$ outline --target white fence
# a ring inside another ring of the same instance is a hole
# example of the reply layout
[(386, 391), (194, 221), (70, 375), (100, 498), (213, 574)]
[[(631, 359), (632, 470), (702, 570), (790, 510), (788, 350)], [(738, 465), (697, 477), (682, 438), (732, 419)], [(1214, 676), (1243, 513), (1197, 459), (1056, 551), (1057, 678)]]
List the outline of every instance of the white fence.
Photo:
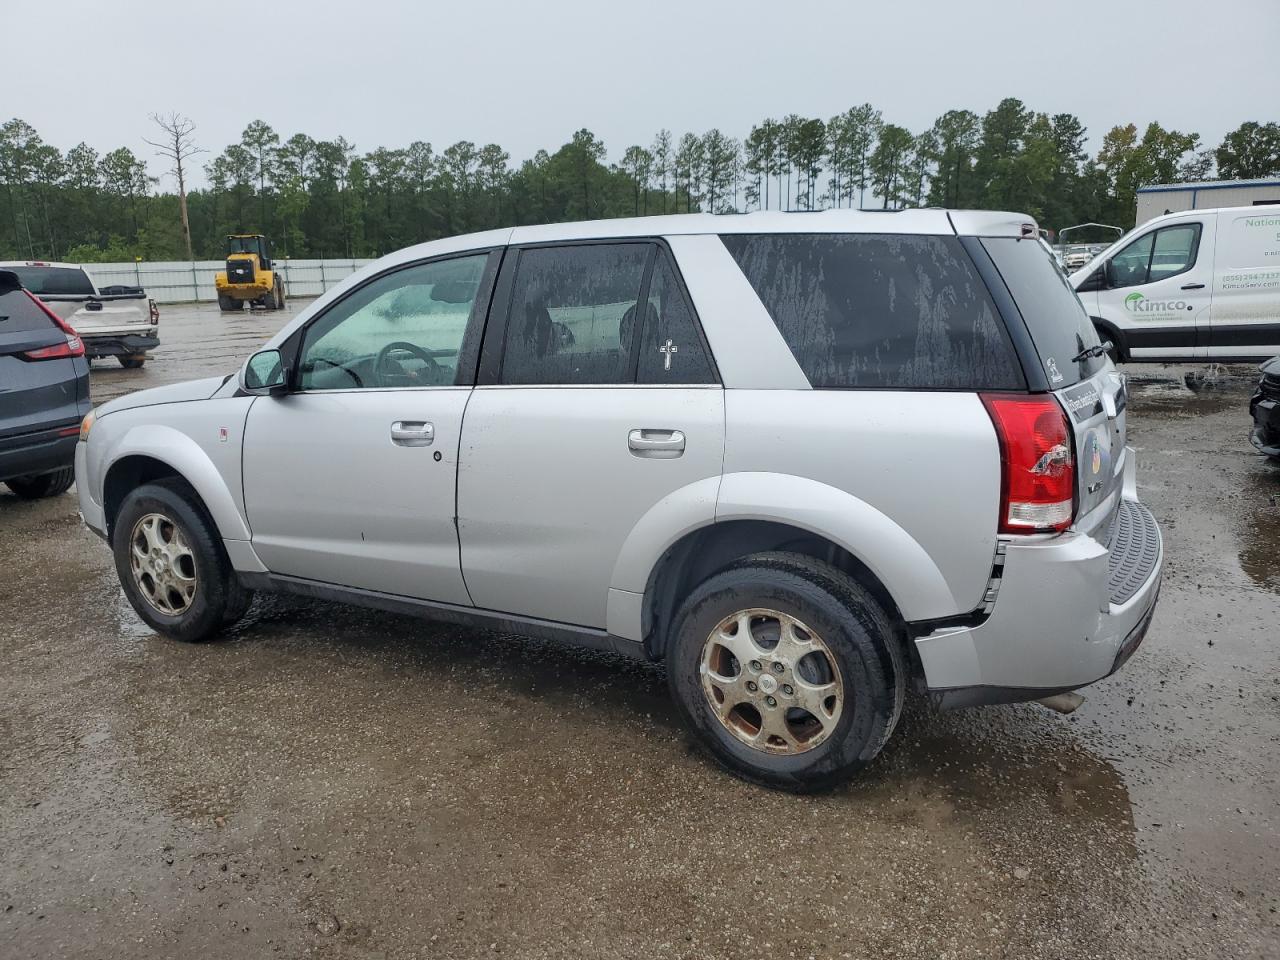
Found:
[[(214, 279), (216, 273), (225, 269), (225, 261), (165, 262), (142, 262), (133, 263), (100, 263), (83, 265), (99, 288), (114, 285), (142, 286), (159, 303), (211, 301), (216, 299)], [(272, 265), (283, 275), (288, 296), (318, 296), (353, 272), (372, 261), (365, 259), (292, 260), (277, 258)]]

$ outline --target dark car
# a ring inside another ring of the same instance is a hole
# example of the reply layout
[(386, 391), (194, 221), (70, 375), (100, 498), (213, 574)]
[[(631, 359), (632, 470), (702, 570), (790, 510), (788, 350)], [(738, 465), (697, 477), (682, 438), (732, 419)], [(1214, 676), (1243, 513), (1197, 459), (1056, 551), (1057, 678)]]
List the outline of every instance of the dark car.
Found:
[(0, 270), (0, 479), (18, 496), (30, 499), (63, 494), (74, 482), (73, 461), (81, 420), (90, 410), (89, 367), (83, 344), (76, 331), (23, 288), (15, 272)]
[(1250, 440), (1262, 453), (1280, 460), (1280, 355), (1261, 365), (1262, 376), (1251, 400), (1250, 410), (1255, 425)]

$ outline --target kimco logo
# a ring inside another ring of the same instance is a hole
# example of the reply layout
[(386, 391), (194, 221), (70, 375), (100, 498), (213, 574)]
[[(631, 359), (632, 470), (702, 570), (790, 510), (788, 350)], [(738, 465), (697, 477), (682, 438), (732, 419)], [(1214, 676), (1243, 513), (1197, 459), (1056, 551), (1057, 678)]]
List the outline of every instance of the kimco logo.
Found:
[(1191, 310), (1192, 306), (1182, 300), (1170, 301), (1156, 301), (1148, 300), (1143, 294), (1135, 292), (1128, 295), (1124, 301), (1124, 306), (1128, 311), (1137, 313), (1164, 312)]

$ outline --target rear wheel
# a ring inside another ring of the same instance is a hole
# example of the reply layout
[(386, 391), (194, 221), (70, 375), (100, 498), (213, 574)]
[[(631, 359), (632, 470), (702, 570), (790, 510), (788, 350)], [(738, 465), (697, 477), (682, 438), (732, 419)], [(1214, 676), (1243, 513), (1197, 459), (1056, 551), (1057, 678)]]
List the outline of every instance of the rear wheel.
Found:
[(156, 631), (174, 639), (191, 642), (204, 641), (241, 618), (253, 595), (241, 585), (225, 555), (215, 527), (186, 485), (180, 481), (164, 480), (139, 487), (126, 496), (113, 527), (112, 544), (117, 573), (127, 598), (140, 617)]
[(218, 295), (218, 303), (219, 307), (222, 312), (242, 312), (242, 301), (232, 297), (223, 295)]
[(14, 494), (23, 499), (39, 499), (59, 495), (66, 492), (74, 482), (74, 470), (70, 466), (50, 473), (10, 479), (5, 483)]
[(896, 724), (905, 693), (906, 670), (894, 627), (872, 596), (852, 578), (811, 558), (790, 554), (763, 554), (749, 557), (705, 581), (690, 594), (677, 615), (667, 664), (669, 685), (686, 723), (717, 762), (748, 780), (796, 791), (822, 790), (847, 779), (870, 763), (887, 741)]
[(121, 355), (116, 358), (121, 366), (127, 369), (137, 369), (142, 367), (145, 363), (147, 359), (146, 354), (136, 354), (132, 355)]
[(275, 299), (275, 309), (280, 310), (284, 309), (285, 305), (285, 292), (283, 282), (278, 275), (275, 279), (274, 293)]

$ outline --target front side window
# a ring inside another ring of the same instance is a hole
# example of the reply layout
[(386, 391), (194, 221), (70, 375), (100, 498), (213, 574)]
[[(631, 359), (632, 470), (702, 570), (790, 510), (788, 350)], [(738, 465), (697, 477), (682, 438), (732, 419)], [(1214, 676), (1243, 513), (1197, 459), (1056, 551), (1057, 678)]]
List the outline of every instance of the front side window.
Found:
[(659, 253), (653, 272), (647, 300), (647, 308), (639, 349), (638, 382), (644, 384), (708, 384), (716, 381), (699, 333), (693, 313), (678, 282), (667, 253)]
[(339, 303), (306, 330), (299, 358), (298, 386), (305, 390), (393, 388), (444, 386), (458, 382), (467, 331), (477, 310), (488, 254), (482, 254), (419, 264), (378, 277)]
[(1184, 224), (1160, 229), (1156, 231), (1149, 273), (1149, 282), (1165, 279), (1185, 272), (1194, 265), (1198, 248), (1199, 224)]
[(873, 234), (722, 235), (723, 242), (755, 290), (814, 388), (949, 389), (1025, 389), (1020, 364), (980, 275), (956, 237)]
[(632, 347), (632, 326), (644, 276), (655, 247), (650, 243), (588, 244), (521, 250), (512, 291), (500, 380), (504, 384), (616, 384), (630, 382)]

